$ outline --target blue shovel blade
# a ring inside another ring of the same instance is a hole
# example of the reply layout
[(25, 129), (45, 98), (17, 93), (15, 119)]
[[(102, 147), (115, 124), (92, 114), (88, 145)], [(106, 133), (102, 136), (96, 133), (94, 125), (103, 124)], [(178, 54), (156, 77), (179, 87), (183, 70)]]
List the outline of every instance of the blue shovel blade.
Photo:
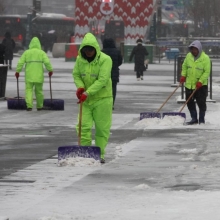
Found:
[(21, 110), (26, 110), (27, 106), (26, 108), (26, 103), (24, 99), (19, 99), (13, 98), (15, 99), (8, 99), (7, 101), (7, 105), (8, 109)]
[(186, 114), (185, 113), (173, 112), (165, 112), (162, 114), (162, 118), (167, 115), (168, 116), (180, 116), (186, 119)]
[(150, 112), (143, 112), (141, 113), (140, 114), (140, 120), (141, 120), (145, 118), (161, 118), (161, 114), (160, 113)]
[(100, 153), (101, 155), (100, 147), (94, 146), (81, 146), (75, 145), (77, 146), (62, 146), (58, 148), (58, 161), (69, 158), (81, 157), (88, 158), (92, 158), (96, 160), (100, 160)]

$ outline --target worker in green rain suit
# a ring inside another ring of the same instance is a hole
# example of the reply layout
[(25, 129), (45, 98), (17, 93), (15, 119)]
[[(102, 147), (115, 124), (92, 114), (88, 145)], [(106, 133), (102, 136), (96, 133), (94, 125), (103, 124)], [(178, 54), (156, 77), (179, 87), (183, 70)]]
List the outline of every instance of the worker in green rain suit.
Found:
[(33, 107), (33, 89), (35, 86), (35, 93), (37, 104), (37, 110), (39, 111), (43, 109), (44, 96), (43, 92), (44, 72), (44, 65), (49, 72), (48, 74), (50, 78), (51, 77), (53, 73), (53, 69), (49, 59), (46, 53), (41, 49), (41, 45), (39, 40), (37, 37), (33, 37), (29, 45), (29, 49), (24, 52), (18, 62), (15, 75), (17, 79), (19, 78), (19, 74), (25, 64), (25, 99), (27, 107), (27, 111), (31, 111)]
[[(78, 54), (75, 65), (73, 71), (73, 76), (74, 82), (77, 88), (76, 95), (79, 100), (79, 103), (83, 103), (82, 114), (81, 141), (81, 146), (91, 146), (92, 142), (92, 132), (91, 130), (94, 122), (95, 128), (95, 145), (101, 148), (101, 163), (105, 163), (105, 149), (108, 142), (112, 120), (112, 109), (113, 105), (112, 88), (111, 75), (112, 61), (110, 57), (102, 52), (101, 51), (98, 43), (94, 35), (87, 33), (84, 38), (80, 46)], [(76, 127), (78, 133), (78, 124)]]

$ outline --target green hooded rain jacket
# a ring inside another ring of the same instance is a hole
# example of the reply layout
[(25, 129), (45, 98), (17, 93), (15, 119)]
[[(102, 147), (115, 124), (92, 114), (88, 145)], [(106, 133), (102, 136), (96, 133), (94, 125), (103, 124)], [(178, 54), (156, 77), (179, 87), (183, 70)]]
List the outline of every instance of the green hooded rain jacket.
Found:
[[(112, 86), (111, 75), (112, 61), (110, 57), (102, 52), (101, 51), (98, 43), (94, 35), (87, 33), (84, 37), (82, 42), (80, 46), (79, 53), (77, 57), (75, 65), (73, 70), (73, 74), (74, 82), (77, 88), (84, 88), (88, 96), (85, 102), (90, 105), (101, 99), (108, 97), (112, 97)], [(81, 54), (81, 49), (85, 46), (93, 46), (96, 50), (96, 57), (92, 62), (88, 62)]]
[(196, 88), (196, 83), (201, 81), (202, 85), (207, 85), (208, 83), (208, 78), (210, 74), (210, 60), (209, 56), (204, 53), (206, 52), (201, 51), (201, 53), (198, 59), (195, 60), (195, 57), (190, 53), (188, 53), (186, 57), (182, 66), (182, 71), (181, 75), (186, 77), (185, 87), (193, 90)]
[(35, 36), (31, 41), (29, 45), (29, 49), (24, 52), (19, 60), (17, 65), (16, 72), (20, 73), (21, 72), (24, 65), (25, 63), (25, 82), (28, 83), (28, 82), (33, 83), (43, 83), (44, 81), (44, 68), (43, 63), (48, 71), (53, 71), (53, 69), (49, 59), (46, 53), (41, 49), (41, 45), (39, 39)]

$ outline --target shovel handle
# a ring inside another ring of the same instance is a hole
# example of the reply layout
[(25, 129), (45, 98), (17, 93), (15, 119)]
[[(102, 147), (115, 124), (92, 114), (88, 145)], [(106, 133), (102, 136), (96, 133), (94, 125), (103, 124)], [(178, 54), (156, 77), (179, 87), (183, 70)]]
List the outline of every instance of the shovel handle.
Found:
[(19, 83), (18, 78), (16, 78), (17, 80), (17, 98), (19, 101)]
[(198, 89), (195, 89), (186, 101), (180, 110), (179, 113), (181, 113), (184, 108), (189, 101), (197, 90)]
[(157, 111), (156, 113), (158, 113), (167, 102), (171, 97), (177, 90), (182, 84), (183, 83), (179, 83), (179, 84), (176, 88), (165, 101)]
[(52, 90), (51, 79), (51, 75), (49, 78), (50, 89), (50, 93), (51, 103), (52, 101)]
[(82, 119), (82, 102), (80, 102), (80, 106), (79, 117), (79, 123), (78, 138), (78, 144), (80, 147), (81, 143), (81, 133)]

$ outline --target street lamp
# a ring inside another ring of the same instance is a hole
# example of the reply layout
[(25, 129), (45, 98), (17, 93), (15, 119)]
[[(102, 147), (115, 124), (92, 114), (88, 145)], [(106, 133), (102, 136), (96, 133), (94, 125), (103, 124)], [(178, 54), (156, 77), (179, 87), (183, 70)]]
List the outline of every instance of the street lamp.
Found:
[(41, 11), (41, 0), (33, 0), (33, 7), (28, 9), (31, 9), (32, 13), (28, 13), (27, 16), (27, 20), (26, 33), (26, 37), (25, 44), (27, 50), (31, 39), (32, 33), (32, 23), (36, 18), (36, 13), (40, 11)]

